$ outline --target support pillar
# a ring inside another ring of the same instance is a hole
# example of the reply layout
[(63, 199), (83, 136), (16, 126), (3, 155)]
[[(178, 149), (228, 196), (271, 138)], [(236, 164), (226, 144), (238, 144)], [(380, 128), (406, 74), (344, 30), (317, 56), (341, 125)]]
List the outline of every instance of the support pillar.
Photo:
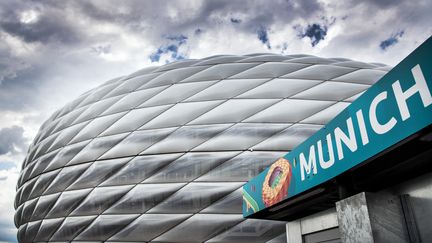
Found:
[(401, 243), (410, 242), (403, 211), (399, 197), (390, 194), (380, 193), (367, 193), (363, 192), (340, 201), (336, 202), (336, 208), (342, 243)]

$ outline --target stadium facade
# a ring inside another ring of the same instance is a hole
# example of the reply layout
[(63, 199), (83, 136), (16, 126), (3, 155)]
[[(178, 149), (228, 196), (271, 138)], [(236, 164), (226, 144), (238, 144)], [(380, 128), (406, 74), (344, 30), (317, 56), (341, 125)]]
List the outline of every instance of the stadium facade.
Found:
[(144, 69), (124, 77), (114, 79), (84, 94), (53, 114), (43, 125), (30, 147), (17, 186), (15, 223), (18, 228), (18, 242), (101, 242), (287, 242), (286, 222), (282, 221), (242, 218), (242, 186), (321, 128), (392, 68), (382, 64), (359, 62), (341, 58), (322, 58), (306, 55), (251, 54), (243, 56), (226, 55), (194, 60), (186, 60)]

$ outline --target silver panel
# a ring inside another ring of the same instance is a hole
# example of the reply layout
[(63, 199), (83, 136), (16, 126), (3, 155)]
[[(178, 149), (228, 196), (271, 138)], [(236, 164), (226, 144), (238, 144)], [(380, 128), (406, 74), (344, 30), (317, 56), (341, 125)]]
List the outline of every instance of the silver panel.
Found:
[(44, 219), (41, 224), (39, 231), (36, 235), (34, 239), (35, 242), (39, 242), (48, 241), (50, 238), (56, 231), (62, 222), (63, 222), (64, 218), (57, 218), (53, 219)]
[(63, 148), (58, 152), (56, 156), (50, 163), (44, 171), (48, 171), (60, 168), (64, 166), (77, 154), (86, 146), (89, 144), (90, 140), (86, 140), (86, 141), (81, 142), (70, 145)]
[(119, 231), (140, 215), (137, 214), (129, 214), (125, 215), (101, 215), (96, 218), (88, 227), (77, 236), (73, 239), (78, 241), (83, 240), (101, 241), (105, 241), (117, 232)]
[(163, 168), (151, 177), (144, 181), (146, 183), (187, 182), (192, 181), (198, 177), (206, 173), (220, 164), (226, 161), (235, 156), (239, 152), (198, 152), (196, 153), (188, 153), (182, 156), (173, 162)]
[(204, 58), (200, 61), (194, 64), (194, 66), (203, 65), (215, 64), (226, 63), (230, 63), (239, 61), (244, 59), (244, 57), (240, 56), (220, 55), (215, 55), (217, 56), (207, 57), (209, 58)]
[(242, 188), (240, 188), (235, 191), (227, 195), (209, 206), (201, 211), (203, 213), (210, 213), (229, 214), (241, 214), (242, 212), (242, 203), (238, 203), (242, 201)]
[(215, 237), (211, 238), (208, 242), (218, 242), (237, 243), (235, 242), (244, 243), (254, 242), (256, 243), (265, 242), (272, 239), (276, 235), (282, 234), (285, 230), (285, 222), (265, 220), (261, 220), (251, 219), (252, 220), (247, 220), (235, 226), (223, 233)]
[[(124, 82), (119, 83), (119, 85), (110, 92), (103, 97), (111, 97), (127, 93), (130, 93), (143, 85), (153, 79), (160, 75), (159, 73), (153, 73), (147, 74), (143, 73), (143, 74), (138, 76), (132, 77), (127, 77), (120, 79)], [(148, 68), (147, 71), (149, 71)], [(117, 80), (116, 83), (118, 83)]]
[(386, 71), (376, 70), (365, 69), (361, 69), (335, 78), (332, 80), (337, 81), (349, 82), (358, 83), (372, 85), (387, 73)]
[(184, 220), (191, 216), (190, 214), (144, 214), (109, 239), (111, 241), (119, 240), (126, 241), (150, 241), (159, 235), (163, 233), (179, 223)]
[(288, 63), (272, 62), (268, 62), (259, 65), (255, 67), (240, 73), (236, 75), (232, 76), (232, 78), (276, 78), (309, 66), (310, 65), (298, 63)]
[(84, 173), (91, 164), (92, 163), (88, 163), (84, 164), (81, 164), (62, 168), (57, 177), (50, 183), (45, 191), (46, 194), (64, 191), (64, 190), (72, 184), (79, 177)]
[(138, 109), (134, 109), (130, 111), (119, 119), (113, 124), (107, 129), (105, 129), (101, 135), (109, 135), (116, 134), (124, 132), (129, 132), (133, 131), (137, 129), (163, 112), (171, 107), (170, 105), (164, 105), (160, 106), (157, 106), (145, 108)]
[[(292, 96), (292, 98), (305, 99), (314, 99), (339, 101), (348, 98), (365, 90), (369, 87), (368, 85), (356, 84), (352, 83), (334, 82), (327, 81), (329, 82), (324, 82), (311, 88), (307, 90)], [(332, 92), (327, 92), (330, 91)]]
[(163, 73), (156, 78), (145, 84), (138, 89), (145, 89), (164, 85), (168, 85), (176, 83), (194, 74), (207, 68), (207, 66), (200, 66), (196, 67), (188, 67), (173, 69), (169, 71)]
[(41, 220), (39, 221), (33, 221), (28, 223), (26, 228), (24, 238), (22, 241), (25, 242), (33, 242), (33, 240), (38, 231), (39, 228), (42, 222)]
[(150, 129), (176, 126), (183, 125), (194, 119), (199, 116), (221, 103), (223, 101), (205, 101), (207, 102), (202, 102), (180, 103), (175, 105), (165, 112), (149, 122), (142, 126), (141, 129)]
[(122, 159), (103, 160), (94, 162), (76, 179), (74, 183), (67, 188), (69, 190), (87, 188), (92, 188), (97, 186), (108, 178), (122, 167), (131, 158), (120, 158)]
[(69, 127), (65, 129), (57, 136), (55, 140), (52, 144), (47, 150), (48, 151), (52, 151), (59, 148), (64, 146), (68, 144), (72, 138), (86, 126), (87, 126), (88, 121), (85, 121)]
[(103, 112), (109, 107), (113, 105), (115, 103), (122, 97), (119, 96), (115, 96), (117, 97), (112, 97), (104, 99), (100, 101), (98, 101), (92, 104), (82, 112), (79, 116), (72, 124), (77, 124), (81, 122), (86, 121), (90, 119), (95, 118)]
[(153, 71), (156, 72), (163, 72), (174, 69), (181, 68), (185, 67), (192, 66), (196, 63), (200, 62), (200, 60), (188, 59), (183, 59), (185, 60), (180, 60), (176, 62), (169, 63), (165, 65), (158, 67)]
[(283, 61), (291, 59), (293, 59), (287, 56), (283, 56), (272, 54), (261, 54), (263, 55), (253, 56), (241, 60), (238, 62), (270, 62), (268, 61), (274, 62)]
[(66, 191), (62, 193), (58, 199), (57, 200), (54, 206), (51, 207), (49, 212), (48, 213), (46, 218), (51, 218), (64, 217), (66, 216), (79, 205), (82, 200), (93, 190), (91, 189), (84, 189), (82, 190)]
[(47, 214), (56, 202), (60, 195), (60, 191), (59, 193), (46, 195), (40, 197), (32, 215), (31, 218), (32, 221), (41, 219), (45, 218)]
[(149, 210), (149, 213), (196, 213), (211, 204), (218, 200), (229, 193), (241, 187), (243, 183), (207, 183), (193, 182), (180, 189), (179, 191), (153, 208)]
[(220, 81), (208, 88), (194, 95), (185, 101), (202, 101), (209, 100), (228, 99), (243, 93), (246, 91), (252, 89), (268, 80), (266, 79), (229, 79)]
[(118, 201), (107, 210), (103, 213), (110, 214), (138, 213), (143, 213), (152, 208), (171, 195), (185, 185), (185, 183), (165, 183), (161, 184), (139, 184), (137, 185), (129, 191)]
[(270, 106), (279, 101), (274, 99), (232, 99), (225, 102), (213, 109), (207, 112), (201, 116), (189, 123), (190, 124), (203, 124), (224, 123), (228, 123), (239, 122), (252, 115)]
[(119, 134), (110, 136), (100, 137), (94, 139), (88, 144), (73, 158), (70, 161), (67, 165), (71, 165), (95, 160), (98, 158), (107, 151), (117, 144), (129, 134), (126, 133), (122, 133), (124, 134)]
[(142, 104), (140, 107), (144, 107), (169, 104), (174, 104), (179, 102), (197, 93), (211, 85), (215, 83), (215, 81), (210, 81), (206, 82), (202, 82), (186, 83), (174, 84), (169, 87), (165, 89)]
[(125, 165), (117, 172), (113, 174), (102, 183), (101, 186), (117, 185), (121, 185), (136, 184), (141, 182), (154, 174), (162, 168), (171, 163), (183, 154), (181, 153), (174, 153), (170, 154), (166, 154), (150, 155), (139, 156), (134, 158)]
[(66, 217), (62, 224), (55, 232), (50, 239), (50, 241), (72, 241), (75, 236), (92, 222), (96, 216), (82, 216), (78, 217)]
[(234, 225), (244, 220), (241, 215), (208, 214), (196, 214), (185, 221), (157, 238), (153, 241), (172, 242), (201, 242), (205, 241), (222, 232), (230, 228)]
[(346, 102), (338, 102), (327, 108), (303, 120), (304, 123), (319, 124), (327, 124), (333, 118), (338, 114), (348, 107), (350, 103)]
[(120, 117), (124, 116), (126, 112), (120, 112), (122, 113), (118, 113), (110, 115), (99, 117), (92, 120), (91, 120), (89, 124), (85, 124), (87, 125), (77, 133), (70, 142), (70, 144), (79, 142), (87, 140), (96, 137), (101, 134), (102, 131), (104, 131), (116, 121), (120, 119)]
[(127, 111), (138, 106), (144, 102), (160, 92), (168, 86), (160, 86), (158, 87), (140, 90), (133, 92), (130, 93), (123, 97), (118, 101), (101, 114), (103, 115), (118, 113), (118, 112)]
[(192, 150), (197, 151), (211, 151), (212, 149), (218, 151), (231, 151), (229, 150), (239, 151), (248, 149), (254, 145), (279, 132), (289, 126), (285, 124), (266, 124), (265, 126), (261, 124), (254, 124), (242, 123), (240, 124), (236, 124), (219, 134), (215, 137), (209, 140), (197, 147)]
[[(312, 87), (322, 82), (321, 80), (315, 80), (293, 79), (277, 78), (269, 81), (240, 95), (236, 96), (239, 98), (262, 98), (260, 99), (269, 98), (286, 98), (296, 94), (302, 91)], [(285, 87), (289, 86), (289, 88)]]
[[(297, 122), (306, 118), (328, 107), (335, 102), (320, 100), (313, 100), (291, 99), (284, 99), (275, 104), (268, 108), (252, 116), (245, 120), (245, 122), (258, 122), (271, 123), (269, 122), (288, 123)], [(298, 112), (299, 108), (302, 112)]]
[(230, 126), (232, 124), (218, 124), (216, 125), (207, 125), (187, 126), (181, 127), (176, 130), (167, 137), (161, 141), (152, 146), (140, 154), (153, 154), (164, 153), (183, 152), (188, 151), (218, 134)]
[(260, 143), (253, 147), (253, 150), (291, 150), (293, 149), (304, 141), (320, 129), (323, 126), (321, 125), (303, 124), (299, 123), (291, 126), (279, 133), (275, 135)]
[(356, 70), (352, 68), (342, 67), (331, 65), (323, 65), (317, 64), (319, 65), (314, 65), (300, 70), (295, 72), (290, 73), (283, 76), (284, 78), (288, 78), (311, 79), (316, 79), (327, 80), (338, 77), (345, 74), (355, 71)]
[(315, 64), (329, 64), (337, 62), (337, 61), (333, 59), (329, 59), (312, 56), (306, 56), (304, 57), (299, 57), (291, 59), (290, 58), (290, 62), (306, 63)]
[[(53, 160), (56, 156), (58, 152), (59, 151), (53, 151), (51, 152), (46, 154), (40, 157), (37, 163), (36, 162), (31, 172), (28, 176), (29, 178), (33, 178), (38, 175), (42, 173), (46, 168)], [(29, 168), (31, 167), (26, 167)]]
[(136, 155), (163, 139), (173, 132), (177, 128), (164, 128), (160, 129), (144, 130), (139, 131), (135, 131), (131, 133), (123, 140), (113, 147), (103, 155), (100, 157), (103, 159), (113, 158), (127, 156)]
[(51, 181), (56, 177), (59, 172), (59, 170), (55, 170), (57, 171), (53, 171), (46, 173), (40, 175), (35, 182), (35, 183), (31, 192), (30, 194), (29, 192), (29, 198), (34, 198), (41, 195), (43, 191), (47, 188)]
[(117, 201), (133, 187), (131, 184), (126, 186), (104, 187), (98, 187), (92, 190), (88, 196), (82, 201), (70, 215), (74, 216), (83, 215), (95, 215), (100, 214)]
[[(221, 64), (215, 65), (207, 69), (189, 77), (183, 80), (182, 82), (195, 82), (199, 81), (199, 82), (207, 80), (220, 80), (225, 79), (231, 76), (240, 72), (241, 71), (249, 69), (257, 65), (258, 64), (250, 63), (231, 63), (227, 64)], [(201, 64), (196, 64), (199, 65), (203, 65)]]
[(218, 182), (235, 181), (240, 181), (245, 182), (257, 175), (278, 158), (284, 155), (286, 152), (255, 152), (246, 151), (215, 168), (204, 175), (198, 178), (197, 181), (214, 181)]

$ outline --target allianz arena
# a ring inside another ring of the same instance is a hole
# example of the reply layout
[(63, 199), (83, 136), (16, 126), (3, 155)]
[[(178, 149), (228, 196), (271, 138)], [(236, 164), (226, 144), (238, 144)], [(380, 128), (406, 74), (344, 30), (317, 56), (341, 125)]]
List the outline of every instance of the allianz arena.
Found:
[(228, 242), (286, 242), (285, 222), (250, 219), (243, 219), (241, 209), (242, 201), (241, 186), (315, 132), (341, 111), (391, 68), (381, 64), (359, 62), (341, 58), (322, 58), (305, 55), (252, 54), (243, 56), (214, 56), (198, 60), (185, 60), (158, 67), (150, 67), (121, 78), (114, 79), (84, 94), (53, 114), (43, 125), (30, 147), (17, 186), (15, 223), (18, 228), (18, 242)]

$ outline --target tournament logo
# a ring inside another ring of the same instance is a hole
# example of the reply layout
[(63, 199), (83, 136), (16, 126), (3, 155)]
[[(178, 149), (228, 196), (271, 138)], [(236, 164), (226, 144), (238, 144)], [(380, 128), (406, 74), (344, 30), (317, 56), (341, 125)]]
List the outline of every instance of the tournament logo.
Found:
[(283, 199), (287, 196), (290, 183), (292, 175), (292, 170), (289, 161), (283, 158), (280, 158), (270, 167), (263, 183), (262, 190), (262, 198), (264, 203), (266, 207), (268, 207), (275, 204)]

